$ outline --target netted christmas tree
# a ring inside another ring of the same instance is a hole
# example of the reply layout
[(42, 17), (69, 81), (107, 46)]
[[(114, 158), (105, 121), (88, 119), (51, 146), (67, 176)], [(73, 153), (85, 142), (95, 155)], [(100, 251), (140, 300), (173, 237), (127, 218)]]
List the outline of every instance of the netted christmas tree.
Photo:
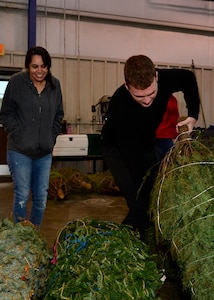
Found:
[(15, 224), (8, 219), (5, 219), (0, 222), (0, 299), (5, 300), (23, 300), (33, 299), (38, 300), (43, 295), (46, 288), (50, 263), (50, 254), (47, 250), (45, 241), (31, 223), (27, 222), (22, 222)]
[(111, 222), (88, 220), (83, 219), (69, 223), (60, 231), (56, 241), (52, 268), (46, 293), (45, 300), (62, 299), (70, 299), (79, 300), (83, 299), (110, 300), (119, 300), (117, 299), (129, 300), (158, 299), (156, 293), (162, 284), (161, 279), (162, 275), (158, 271), (155, 263), (152, 258), (148, 253), (146, 245), (144, 245), (129, 227), (125, 225), (121, 225)]
[(165, 240), (170, 242), (171, 247), (171, 253), (180, 268), (182, 277), (183, 286), (191, 292), (192, 299), (203, 300), (207, 300), (214, 299), (214, 153), (202, 143), (188, 134), (188, 132), (183, 132), (179, 137), (174, 146), (165, 157), (162, 162), (159, 171), (152, 193), (151, 213), (156, 226), (157, 237), (157, 241)]

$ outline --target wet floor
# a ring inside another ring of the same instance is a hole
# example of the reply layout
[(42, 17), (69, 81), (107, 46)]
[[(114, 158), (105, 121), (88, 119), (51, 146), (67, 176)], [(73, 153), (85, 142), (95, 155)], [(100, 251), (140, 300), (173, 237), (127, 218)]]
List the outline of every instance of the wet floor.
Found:
[[(93, 194), (86, 194), (82, 195), (73, 195), (69, 197), (69, 199), (62, 201), (48, 200), (44, 218), (41, 228), (41, 232), (47, 241), (47, 246), (51, 250), (57, 237), (57, 233), (69, 222), (84, 218), (93, 219), (97, 219), (105, 221), (112, 221), (117, 223), (121, 223), (125, 217), (128, 211), (126, 203), (122, 196), (113, 196)], [(178, 277), (174, 278), (167, 278), (160, 292), (160, 298), (163, 300), (189, 300), (190, 296), (182, 291), (182, 287)], [(0, 182), (0, 200), (1, 206), (0, 215), (0, 219), (12, 217), (12, 207), (13, 191), (11, 182)]]

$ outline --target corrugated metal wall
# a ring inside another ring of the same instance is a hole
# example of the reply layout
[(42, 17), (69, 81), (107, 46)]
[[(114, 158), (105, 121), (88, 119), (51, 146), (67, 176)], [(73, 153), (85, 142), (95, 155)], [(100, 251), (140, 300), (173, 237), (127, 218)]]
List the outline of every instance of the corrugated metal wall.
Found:
[[(99, 131), (101, 127), (100, 121), (101, 121), (98, 108), (94, 114), (91, 110), (91, 106), (98, 103), (102, 96), (106, 95), (111, 96), (117, 87), (124, 82), (123, 73), (124, 61), (120, 61), (111, 59), (89, 58), (83, 57), (65, 57), (56, 55), (52, 57), (52, 73), (60, 80), (62, 88), (65, 111), (67, 121), (72, 123), (73, 133), (91, 133)], [(201, 99), (201, 111), (197, 126), (202, 127), (208, 127), (214, 123), (214, 111), (212, 107), (214, 92), (213, 81), (214, 83), (214, 74), (213, 69), (201, 66), (196, 66), (195, 72), (198, 83)], [(8, 67), (24, 67), (25, 54), (19, 53), (7, 53), (1, 60), (1, 66)], [(176, 93), (179, 105), (180, 115), (186, 115), (186, 106), (181, 93)], [(168, 65), (157, 62), (156, 66), (161, 68), (166, 67), (191, 68), (191, 61), (189, 66), (173, 65)]]

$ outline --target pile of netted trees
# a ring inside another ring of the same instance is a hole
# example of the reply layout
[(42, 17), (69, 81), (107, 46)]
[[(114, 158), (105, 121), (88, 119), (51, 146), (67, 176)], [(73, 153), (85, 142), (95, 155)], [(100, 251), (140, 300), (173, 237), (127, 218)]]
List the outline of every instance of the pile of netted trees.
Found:
[(60, 169), (51, 169), (50, 180), (48, 197), (49, 199), (62, 200), (68, 196), (74, 194), (94, 193), (112, 195), (116, 195), (120, 194), (119, 189), (114, 180), (111, 174), (108, 170), (103, 172), (99, 172), (94, 174), (83, 174), (78, 170), (74, 168), (64, 168)]
[(196, 138), (191, 136), (185, 131), (179, 137), (174, 146), (162, 161), (152, 194), (151, 213), (156, 226), (157, 237), (157, 241), (160, 242), (164, 240), (170, 243), (172, 257), (176, 260), (181, 271), (183, 287), (191, 292), (192, 299), (203, 300), (207, 300), (214, 299), (214, 153)]
[(6, 218), (0, 222), (0, 299), (10, 300), (73, 299), (79, 300), (83, 299), (112, 300), (122, 299), (127, 300), (159, 299), (157, 293), (162, 284), (161, 279), (162, 275), (158, 270), (152, 256), (148, 254), (147, 246), (142, 243), (134, 232), (126, 225), (121, 225), (111, 222), (88, 220), (80, 220), (69, 223), (61, 229), (56, 237), (56, 243), (51, 254), (47, 251), (45, 242), (33, 225), (27, 221), (15, 224)]

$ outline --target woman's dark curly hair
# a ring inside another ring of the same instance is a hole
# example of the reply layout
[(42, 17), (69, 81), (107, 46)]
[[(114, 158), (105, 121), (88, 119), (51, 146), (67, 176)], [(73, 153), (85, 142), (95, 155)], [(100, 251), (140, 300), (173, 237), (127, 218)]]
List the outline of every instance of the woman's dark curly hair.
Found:
[(52, 75), (50, 70), (51, 66), (51, 59), (50, 55), (46, 49), (40, 46), (34, 46), (36, 47), (29, 48), (26, 55), (25, 60), (25, 67), (28, 71), (32, 58), (32, 56), (37, 55), (41, 56), (44, 64), (48, 69), (48, 73), (46, 77), (46, 80), (50, 82), (52, 90), (53, 89), (55, 89), (57, 87), (53, 84), (52, 79)]

